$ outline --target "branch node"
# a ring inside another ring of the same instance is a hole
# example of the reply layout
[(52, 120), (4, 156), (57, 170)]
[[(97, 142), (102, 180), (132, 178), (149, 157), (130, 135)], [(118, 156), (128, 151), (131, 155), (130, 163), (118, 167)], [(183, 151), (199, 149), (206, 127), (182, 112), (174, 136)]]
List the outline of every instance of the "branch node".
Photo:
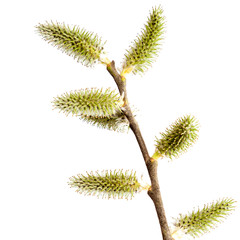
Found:
[(152, 157), (151, 156), (150, 161), (153, 162), (157, 161), (157, 159), (155, 159)]

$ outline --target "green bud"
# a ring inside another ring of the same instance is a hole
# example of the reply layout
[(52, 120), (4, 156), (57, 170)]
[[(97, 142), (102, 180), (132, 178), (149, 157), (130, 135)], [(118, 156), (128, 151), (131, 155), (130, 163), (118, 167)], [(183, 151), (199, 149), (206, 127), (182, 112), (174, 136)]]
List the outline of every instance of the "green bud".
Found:
[(234, 203), (236, 202), (232, 199), (225, 198), (223, 199), (204, 206), (204, 208), (200, 210), (199, 207), (197, 211), (192, 211), (191, 213), (184, 215), (180, 214), (179, 218), (175, 221), (174, 225), (193, 237), (198, 237), (208, 232), (215, 227), (216, 227), (216, 224), (220, 222), (228, 216), (235, 208)]
[(71, 29), (68, 25), (56, 23), (51, 22), (51, 23), (46, 22), (45, 24), (39, 24), (36, 28), (38, 32), (42, 37), (46, 41), (61, 50), (68, 55), (73, 57), (79, 62), (81, 61), (84, 65), (89, 66), (96, 62), (101, 60), (101, 54), (103, 54), (103, 44), (100, 39), (97, 35), (75, 26)]
[(115, 91), (110, 91), (110, 89), (102, 90), (104, 89), (81, 89), (81, 90), (69, 92), (55, 98), (53, 102), (54, 107), (67, 114), (71, 113), (75, 116), (79, 116), (84, 115), (84, 116), (101, 117), (109, 117), (120, 111), (120, 105), (119, 107), (120, 98), (119, 94), (115, 93)]
[(141, 190), (141, 186), (136, 177), (136, 172), (131, 171), (130, 173), (127, 171), (123, 172), (123, 170), (116, 170), (112, 171), (104, 170), (100, 175), (98, 171), (95, 174), (92, 172), (85, 175), (79, 174), (70, 178), (70, 182), (68, 184), (72, 187), (77, 188), (76, 192), (83, 193), (86, 195), (96, 195), (101, 196), (104, 198), (117, 198), (115, 197), (121, 198), (125, 197), (126, 199), (133, 197), (135, 193), (139, 192)]
[(199, 126), (197, 120), (192, 116), (188, 115), (181, 118), (177, 119), (175, 123), (173, 123), (170, 127), (166, 129), (165, 133), (160, 133), (161, 135), (161, 139), (156, 139), (156, 151), (157, 151), (161, 154), (172, 159), (173, 157), (177, 157), (182, 153), (184, 152), (197, 140), (198, 136)]
[(163, 11), (160, 6), (152, 9), (152, 10), (146, 24), (142, 30), (141, 34), (137, 36), (137, 39), (133, 43), (133, 44), (130, 48), (125, 55), (125, 60), (124, 60), (122, 73), (125, 74), (125, 71), (129, 72), (131, 68), (131, 70), (134, 74), (143, 72), (147, 70), (158, 55), (158, 52), (160, 48), (160, 43), (163, 38), (164, 31), (165, 19), (163, 16)]

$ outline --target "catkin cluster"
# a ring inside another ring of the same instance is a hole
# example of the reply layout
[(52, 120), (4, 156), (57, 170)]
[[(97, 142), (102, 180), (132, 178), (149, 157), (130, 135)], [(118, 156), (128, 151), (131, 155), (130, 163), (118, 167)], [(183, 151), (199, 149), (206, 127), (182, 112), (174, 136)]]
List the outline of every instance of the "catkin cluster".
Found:
[[(92, 88), (93, 89), (82, 89), (63, 94), (55, 98), (53, 102), (54, 107), (65, 113), (66, 115), (71, 114), (78, 117), (89, 124), (110, 130), (117, 131), (123, 131), (130, 126), (124, 107), (129, 104), (127, 100), (126, 96), (120, 97), (115, 91)], [(64, 24), (46, 22), (35, 27), (44, 40), (61, 50), (86, 66), (93, 66), (94, 63), (99, 62), (106, 65), (110, 73), (112, 63), (104, 54), (103, 48), (104, 44), (97, 35), (75, 26), (72, 28)], [(141, 33), (126, 52), (121, 71), (118, 75), (120, 81), (126, 81), (125, 75), (131, 72), (135, 74), (145, 72), (151, 65), (158, 55), (165, 28), (165, 20), (161, 6), (153, 8)], [(117, 170), (111, 171), (106, 170), (101, 172), (81, 174), (71, 177), (68, 184), (78, 192), (88, 195), (96, 195), (105, 198), (132, 198), (134, 194), (144, 189), (150, 191), (151, 186), (142, 187), (139, 182), (134, 171), (130, 171)], [(188, 115), (176, 120), (165, 132), (161, 133), (161, 137), (156, 139), (155, 152), (151, 158), (150, 164), (161, 157), (167, 157), (171, 159), (178, 156), (189, 148), (198, 139), (199, 124), (195, 117)], [(214, 203), (206, 205), (202, 208), (185, 215), (180, 214), (179, 218), (174, 223), (175, 230), (171, 234), (175, 236), (181, 236), (176, 234), (178, 230), (193, 237), (197, 237), (208, 231), (228, 215), (235, 207), (234, 205), (235, 201), (231, 199), (225, 198)]]
[(127, 130), (129, 126), (129, 123), (126, 117), (121, 110), (121, 100), (120, 96), (116, 92), (109, 89), (104, 90), (102, 89), (83, 89), (66, 93), (62, 95), (55, 98), (53, 102), (53, 106), (66, 114), (66, 115), (71, 114), (74, 116), (78, 116), (82, 120), (94, 126), (114, 131), (123, 132)]

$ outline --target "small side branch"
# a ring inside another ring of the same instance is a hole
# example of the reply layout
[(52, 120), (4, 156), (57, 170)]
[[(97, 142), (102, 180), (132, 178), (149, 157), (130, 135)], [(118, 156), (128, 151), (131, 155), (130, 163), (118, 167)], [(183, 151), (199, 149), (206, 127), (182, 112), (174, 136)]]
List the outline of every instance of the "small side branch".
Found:
[(158, 180), (157, 169), (158, 162), (150, 157), (144, 140), (141, 133), (139, 126), (132, 112), (128, 102), (127, 95), (126, 86), (126, 82), (125, 78), (123, 79), (121, 75), (117, 71), (115, 67), (115, 62), (113, 61), (107, 65), (107, 70), (112, 76), (116, 83), (119, 90), (121, 96), (125, 95), (124, 96), (124, 100), (125, 104), (122, 109), (130, 124), (130, 127), (134, 134), (141, 150), (150, 178), (151, 182), (151, 186), (148, 191), (148, 195), (152, 200), (155, 206), (161, 229), (163, 238), (163, 240), (173, 240), (172, 236), (171, 236), (167, 221), (159, 186)]

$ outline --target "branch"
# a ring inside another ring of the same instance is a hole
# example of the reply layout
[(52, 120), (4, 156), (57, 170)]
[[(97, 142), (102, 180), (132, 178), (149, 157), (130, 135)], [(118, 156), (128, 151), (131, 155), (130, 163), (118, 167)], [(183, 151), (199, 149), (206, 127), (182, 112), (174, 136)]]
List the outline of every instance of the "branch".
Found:
[(126, 88), (126, 79), (120, 75), (117, 71), (115, 67), (115, 62), (113, 61), (107, 65), (107, 71), (111, 74), (117, 85), (120, 93), (122, 96), (124, 93), (124, 107), (121, 108), (130, 123), (130, 127), (134, 134), (141, 150), (150, 178), (151, 182), (151, 186), (148, 191), (148, 194), (152, 200), (155, 206), (159, 221), (162, 233), (163, 240), (174, 240), (171, 236), (170, 231), (168, 226), (165, 212), (161, 196), (160, 189), (158, 181), (157, 169), (158, 161), (150, 157), (144, 140), (137, 122), (135, 119), (128, 102)]
[(123, 80), (119, 73), (117, 71), (115, 66), (115, 62), (113, 60), (111, 63), (107, 65), (107, 69), (110, 74), (111, 74), (115, 81), (117, 85), (120, 95), (122, 96), (123, 93), (126, 92), (126, 82), (124, 81)]

